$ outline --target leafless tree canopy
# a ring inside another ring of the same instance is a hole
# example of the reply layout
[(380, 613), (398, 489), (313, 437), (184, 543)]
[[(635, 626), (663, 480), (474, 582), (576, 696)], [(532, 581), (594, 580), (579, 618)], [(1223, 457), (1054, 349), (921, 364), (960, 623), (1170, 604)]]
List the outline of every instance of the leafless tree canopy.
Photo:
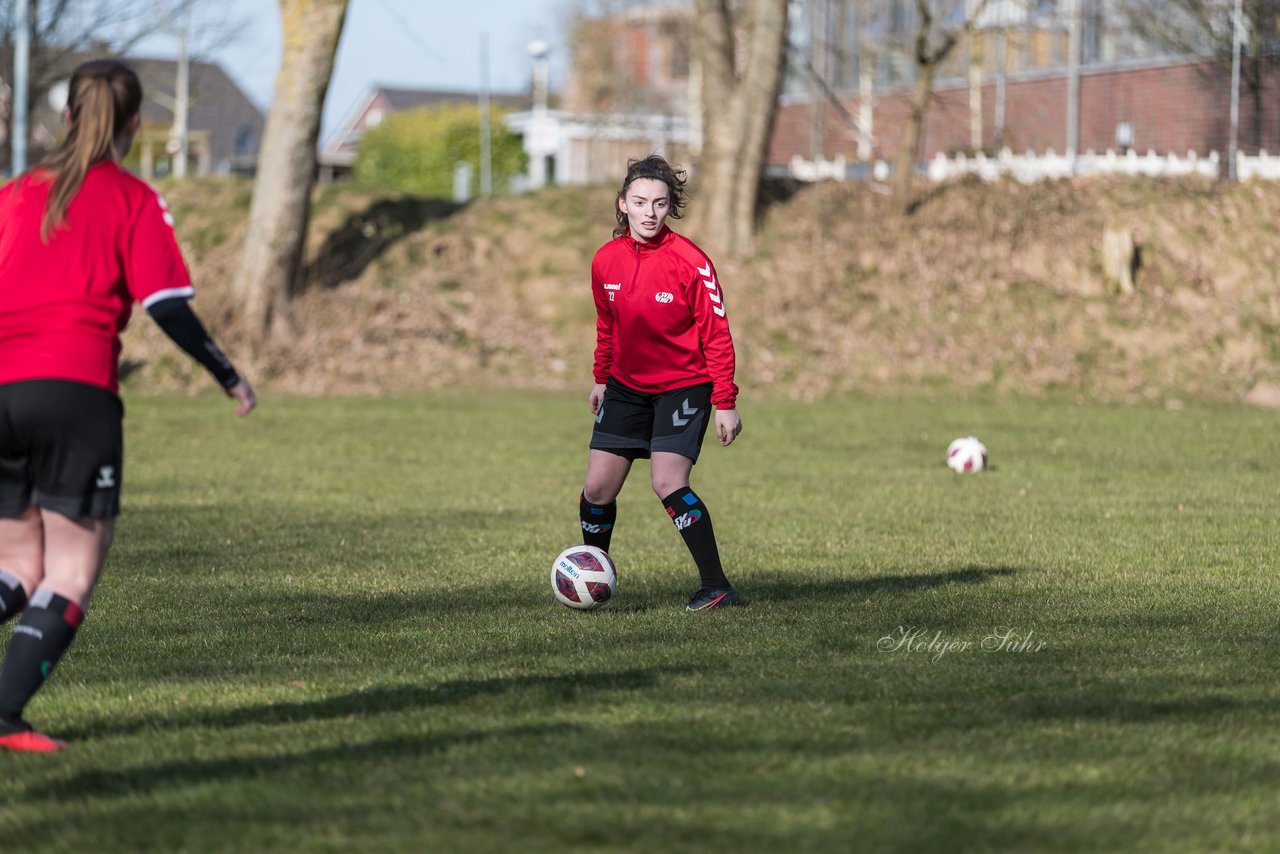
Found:
[[(1120, 12), (1126, 24), (1142, 38), (1176, 53), (1218, 58), (1220, 67), (1231, 64), (1234, 44), (1234, 0), (1120, 0)], [(1274, 63), (1280, 53), (1280, 0), (1242, 0), (1241, 73), (1244, 95), (1252, 101), (1252, 122), (1241, 131), (1250, 148), (1256, 150), (1260, 147), (1263, 127), (1274, 107), (1274, 95), (1267, 97), (1266, 88), (1268, 62)]]
[[(79, 59), (87, 56), (126, 55), (144, 39), (162, 32), (176, 32), (179, 27), (187, 27), (190, 37), (189, 56), (197, 61), (241, 34), (248, 22), (228, 15), (223, 7), (194, 0), (0, 0), (0, 79), (3, 83), (0, 107), (4, 115), (4, 139), (9, 140), (12, 118), (8, 95), (13, 68), (13, 53), (17, 4), (25, 1), (30, 7), (29, 19), (31, 23), (28, 102), (30, 106), (43, 99), (56, 83), (66, 78)], [(0, 147), (0, 164), (9, 162), (8, 144)]]
[[(1127, 25), (1146, 40), (1166, 47), (1176, 53), (1230, 57), (1232, 46), (1234, 0), (1121, 0), (1118, 11)], [(1242, 0), (1242, 11), (1244, 28), (1242, 48), (1246, 55), (1276, 53), (1280, 48), (1280, 0)]]

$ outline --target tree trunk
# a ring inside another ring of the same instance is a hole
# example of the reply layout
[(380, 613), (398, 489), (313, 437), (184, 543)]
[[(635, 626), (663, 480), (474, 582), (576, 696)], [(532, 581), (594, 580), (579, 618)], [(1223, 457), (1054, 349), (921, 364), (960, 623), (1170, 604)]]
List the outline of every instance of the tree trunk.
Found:
[(1262, 54), (1262, 39), (1255, 26), (1252, 38), (1250, 62), (1253, 67), (1249, 82), (1253, 104), (1253, 119), (1250, 130), (1253, 153), (1261, 151), (1264, 113), (1265, 61)]
[(260, 150), (243, 258), (233, 286), (255, 344), (262, 344), (270, 333), (289, 334), (288, 301), (300, 266), (308, 223), (310, 195), (315, 180), (317, 148), (322, 109), (349, 0), (279, 0), (283, 29), (283, 54)]
[(912, 204), (912, 181), (923, 133), (923, 126), (932, 89), (936, 65), (927, 65), (919, 68), (911, 111), (903, 136), (902, 145), (895, 162), (893, 182), (893, 206), (902, 214), (910, 213)]
[(980, 37), (972, 37), (969, 42), (970, 49), (969, 64), (970, 147), (974, 153), (981, 152), (984, 148), (983, 105), (983, 82), (984, 44)]
[(735, 22), (727, 0), (696, 0), (696, 49), (701, 68), (704, 139), (697, 170), (698, 199), (691, 217), (693, 227), (708, 246), (733, 254), (749, 250), (755, 230), (756, 204), (782, 82), (785, 57), (787, 0), (750, 0), (743, 28), (746, 55), (738, 55)]
[(989, 0), (976, 0), (965, 5), (970, 8), (959, 28), (942, 28), (941, 32), (934, 34), (935, 12), (930, 0), (916, 0), (917, 26), (913, 50), (916, 72), (916, 83), (911, 112), (903, 134), (902, 146), (896, 159), (893, 184), (893, 205), (903, 215), (913, 212), (913, 202), (911, 192), (914, 168), (919, 156), (924, 122), (937, 70), (963, 38), (971, 36), (975, 26), (985, 11)]

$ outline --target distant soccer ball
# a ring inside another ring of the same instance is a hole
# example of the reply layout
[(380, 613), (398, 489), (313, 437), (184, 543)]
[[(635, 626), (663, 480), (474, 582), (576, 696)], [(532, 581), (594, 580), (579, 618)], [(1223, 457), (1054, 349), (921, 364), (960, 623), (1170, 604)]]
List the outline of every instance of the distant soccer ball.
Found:
[(607, 553), (597, 547), (585, 545), (574, 545), (562, 551), (554, 561), (551, 570), (551, 584), (554, 595), (558, 601), (571, 608), (587, 610), (599, 607), (611, 598), (617, 587), (617, 576), (615, 564)]
[(954, 471), (958, 473), (977, 472), (982, 470), (987, 466), (988, 456), (986, 447), (974, 436), (968, 436), (955, 439), (947, 449), (947, 465)]

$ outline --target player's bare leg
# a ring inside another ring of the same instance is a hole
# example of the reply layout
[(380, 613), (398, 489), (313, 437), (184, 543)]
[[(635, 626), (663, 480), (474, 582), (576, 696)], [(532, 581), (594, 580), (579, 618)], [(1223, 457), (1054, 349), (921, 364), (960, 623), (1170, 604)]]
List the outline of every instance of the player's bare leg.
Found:
[(47, 752), (62, 748), (62, 743), (33, 730), (22, 718), (26, 705), (48, 678), (73, 640), (113, 540), (115, 520), (86, 517), (73, 519), (43, 508), (39, 517), (43, 535), (43, 577), (31, 595), (29, 603), (11, 638), (0, 675), (0, 747), (18, 751)]
[(584, 542), (608, 552), (616, 516), (616, 498), (623, 486), (631, 468), (632, 461), (624, 456), (597, 449), (590, 449), (587, 472), (580, 501), (580, 518)]
[(0, 624), (12, 618), (23, 610), (31, 594), (43, 578), (43, 532), (39, 508), (32, 506), (17, 518), (0, 518)]

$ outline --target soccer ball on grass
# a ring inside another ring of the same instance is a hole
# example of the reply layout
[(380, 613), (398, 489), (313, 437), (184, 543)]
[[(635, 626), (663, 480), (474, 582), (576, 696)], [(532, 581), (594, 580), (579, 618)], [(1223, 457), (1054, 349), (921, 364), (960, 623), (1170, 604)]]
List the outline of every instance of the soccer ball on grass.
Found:
[(978, 472), (986, 467), (988, 460), (987, 448), (974, 435), (955, 439), (949, 446), (947, 452), (947, 465), (954, 471), (958, 473)]
[(585, 545), (575, 545), (564, 550), (556, 557), (551, 569), (551, 585), (556, 600), (571, 608), (586, 610), (594, 609), (604, 604), (611, 598), (617, 587), (617, 577), (616, 566), (608, 554), (597, 547)]

